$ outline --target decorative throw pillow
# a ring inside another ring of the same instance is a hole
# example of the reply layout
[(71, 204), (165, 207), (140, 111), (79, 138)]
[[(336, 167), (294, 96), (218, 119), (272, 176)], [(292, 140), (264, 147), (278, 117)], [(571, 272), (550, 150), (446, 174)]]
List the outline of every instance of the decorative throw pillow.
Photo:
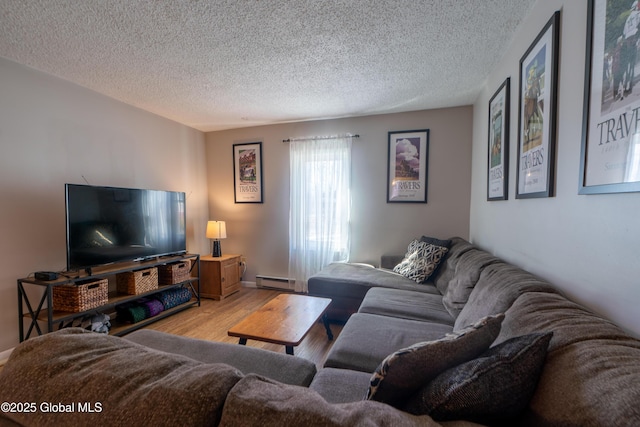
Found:
[(445, 247), (445, 248), (449, 249), (451, 245), (451, 239), (449, 239), (443, 240), (427, 236), (422, 236), (420, 240), (420, 241), (437, 246)]
[(379, 401), (395, 406), (403, 402), (428, 382), (447, 369), (472, 359), (483, 353), (497, 337), (505, 314), (499, 314), (485, 317), (474, 324), (457, 332), (449, 334), (438, 340), (418, 343), (406, 348), (396, 351), (384, 359), (373, 374), (368, 391), (367, 399)]
[(447, 248), (430, 244), (416, 240), (413, 240), (409, 245), (404, 260), (394, 267), (393, 271), (402, 275), (419, 283), (425, 282), (435, 270), (439, 264), (442, 258), (447, 252)]
[(520, 413), (528, 404), (534, 392), (545, 361), (548, 345), (553, 332), (531, 334), (513, 338), (489, 349), (479, 357), (445, 371), (411, 397), (403, 409), (414, 414), (427, 414), (438, 421), (463, 419), (483, 423), (490, 423), (497, 420), (512, 417)]

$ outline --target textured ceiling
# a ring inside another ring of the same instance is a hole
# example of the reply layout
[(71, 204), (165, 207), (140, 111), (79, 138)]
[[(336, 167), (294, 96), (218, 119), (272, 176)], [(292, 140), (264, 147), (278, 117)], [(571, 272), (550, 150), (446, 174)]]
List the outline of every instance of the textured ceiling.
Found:
[(228, 129), (272, 123), (368, 115), (473, 104), (484, 81), (511, 40), (516, 29), (533, 4), (533, 0), (312, 0), (226, 0), (0, 0), (0, 56), (67, 80), (148, 111), (203, 131)]

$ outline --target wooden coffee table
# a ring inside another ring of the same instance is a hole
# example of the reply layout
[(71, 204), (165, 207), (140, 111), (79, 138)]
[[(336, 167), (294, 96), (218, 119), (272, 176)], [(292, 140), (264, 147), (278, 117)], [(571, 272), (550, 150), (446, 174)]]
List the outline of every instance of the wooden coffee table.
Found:
[(283, 345), (285, 345), (287, 354), (293, 355), (293, 347), (299, 345), (316, 321), (322, 317), (329, 340), (333, 338), (327, 319), (323, 316), (332, 299), (293, 294), (281, 294), (228, 330), (228, 336), (240, 337), (239, 344), (244, 345), (250, 339)]

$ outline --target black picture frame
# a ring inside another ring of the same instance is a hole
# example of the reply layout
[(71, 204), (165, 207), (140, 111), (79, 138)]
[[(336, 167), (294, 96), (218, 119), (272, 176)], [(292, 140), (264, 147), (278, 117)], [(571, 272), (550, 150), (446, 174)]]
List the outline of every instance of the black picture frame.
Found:
[(421, 129), (419, 130), (395, 131), (388, 132), (387, 192), (387, 203), (427, 203), (429, 145), (429, 129)]
[(262, 152), (262, 142), (252, 142), (246, 143), (233, 144), (233, 162), (234, 184), (234, 199), (235, 203), (263, 203)]
[(487, 182), (487, 201), (508, 200), (509, 164), (509, 146), (510, 124), (510, 79), (508, 76), (494, 94), (489, 101), (488, 121), (488, 159)]
[(519, 79), (518, 134), (516, 199), (551, 197), (554, 196), (556, 159), (556, 126), (558, 69), (560, 24), (560, 11), (556, 11), (548, 21), (520, 60)]
[(636, 192), (640, 191), (640, 106), (640, 100), (637, 96), (640, 87), (634, 89), (640, 74), (636, 78), (635, 65), (640, 57), (637, 53), (637, 44), (640, 38), (640, 8), (630, 9), (628, 2), (600, 0), (589, 0), (588, 8), (583, 120), (579, 185), (578, 193), (586, 195), (594, 194)]

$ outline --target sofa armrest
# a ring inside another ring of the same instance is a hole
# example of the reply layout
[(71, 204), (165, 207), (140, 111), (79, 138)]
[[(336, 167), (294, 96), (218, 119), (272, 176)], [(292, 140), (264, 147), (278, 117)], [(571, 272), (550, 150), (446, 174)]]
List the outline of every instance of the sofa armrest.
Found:
[(404, 255), (398, 255), (392, 254), (390, 255), (382, 255), (381, 258), (381, 268), (388, 269), (392, 269), (404, 259)]

